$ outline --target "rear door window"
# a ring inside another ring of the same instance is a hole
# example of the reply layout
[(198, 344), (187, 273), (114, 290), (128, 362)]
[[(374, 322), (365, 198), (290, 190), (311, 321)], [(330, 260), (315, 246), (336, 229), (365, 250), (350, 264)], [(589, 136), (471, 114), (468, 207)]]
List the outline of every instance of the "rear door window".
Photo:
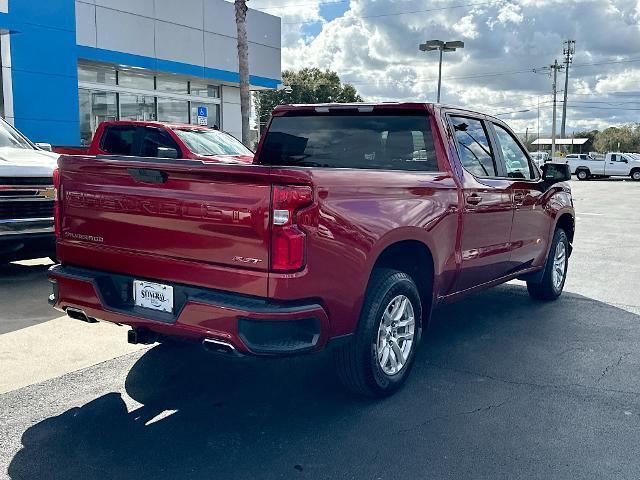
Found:
[(259, 163), (268, 165), (306, 167), (345, 168), (395, 170), (422, 171), (434, 172), (439, 171), (435, 153), (429, 119), (426, 114), (405, 115), (377, 114), (303, 115), (274, 117), (261, 150)]
[(488, 135), (482, 121), (477, 119), (458, 116), (452, 116), (450, 119), (456, 141), (458, 145), (458, 150), (462, 165), (468, 172), (477, 177), (496, 177), (498, 174), (494, 154), (488, 139)]
[(157, 128), (143, 127), (140, 130), (141, 137), (140, 142), (140, 156), (147, 157), (170, 157), (170, 151), (175, 150), (177, 157), (180, 157), (180, 151), (177, 144), (166, 131)]
[(100, 145), (101, 150), (107, 153), (115, 155), (127, 155), (125, 156), (135, 155), (134, 146), (137, 129), (137, 127), (132, 125), (116, 125), (112, 126), (107, 126), (103, 133)]
[(498, 143), (497, 149), (499, 147), (501, 151), (507, 177), (518, 179), (526, 179), (531, 180), (536, 178), (536, 173), (524, 150), (520, 146), (512, 134), (500, 125), (494, 123), (493, 125)]

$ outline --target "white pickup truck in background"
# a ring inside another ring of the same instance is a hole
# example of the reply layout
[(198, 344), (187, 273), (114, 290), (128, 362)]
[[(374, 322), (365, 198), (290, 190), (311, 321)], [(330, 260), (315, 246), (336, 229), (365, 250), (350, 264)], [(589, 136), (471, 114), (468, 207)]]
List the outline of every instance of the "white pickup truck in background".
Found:
[(630, 177), (636, 181), (640, 181), (640, 158), (633, 154), (617, 153), (607, 153), (602, 159), (598, 159), (586, 154), (572, 154), (565, 156), (565, 161), (570, 167), (571, 173), (576, 175), (579, 180), (587, 180), (590, 178), (605, 178), (615, 176)]

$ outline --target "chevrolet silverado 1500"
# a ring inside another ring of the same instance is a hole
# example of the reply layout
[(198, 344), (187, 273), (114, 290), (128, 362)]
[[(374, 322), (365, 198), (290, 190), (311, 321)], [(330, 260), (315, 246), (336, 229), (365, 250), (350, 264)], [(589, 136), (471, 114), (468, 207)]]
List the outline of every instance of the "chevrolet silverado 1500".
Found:
[(574, 213), (566, 164), (545, 163), (540, 173), (517, 137), (501, 120), (476, 112), (431, 104), (376, 104), (277, 106), (258, 148), (254, 165), (224, 165), (216, 162), (122, 157), (61, 157), (56, 177), (57, 197), (58, 265), (49, 270), (53, 288), (50, 304), (85, 322), (99, 319), (131, 326), (129, 341), (143, 343), (179, 337), (226, 355), (276, 356), (313, 352), (332, 344), (339, 377), (351, 390), (374, 396), (388, 395), (400, 387), (409, 374), (421, 336), (436, 305), (516, 278), (525, 279), (531, 296), (550, 301), (562, 294), (574, 233)]
[(78, 155), (115, 155), (181, 159), (209, 160), (214, 157), (221, 161), (229, 163), (252, 163), (254, 154), (234, 137), (224, 132), (201, 126), (194, 125), (144, 121), (108, 121), (100, 123), (89, 147), (54, 147), (54, 151), (61, 154)]
[(0, 263), (17, 260), (55, 255), (55, 243), (53, 213), (54, 205), (54, 191), (52, 178), (58, 155), (44, 150), (31, 142), (8, 123), (0, 118)]

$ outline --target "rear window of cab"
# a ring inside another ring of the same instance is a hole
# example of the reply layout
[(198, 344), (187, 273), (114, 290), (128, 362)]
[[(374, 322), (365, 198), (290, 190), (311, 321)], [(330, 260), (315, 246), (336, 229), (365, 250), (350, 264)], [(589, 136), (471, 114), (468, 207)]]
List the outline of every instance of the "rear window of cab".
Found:
[(273, 118), (261, 149), (259, 163), (265, 165), (295, 167), (309, 167), (421, 171), (432, 172), (439, 171), (435, 153), (429, 118), (427, 114), (375, 114), (369, 114), (309, 115), (279, 116)]

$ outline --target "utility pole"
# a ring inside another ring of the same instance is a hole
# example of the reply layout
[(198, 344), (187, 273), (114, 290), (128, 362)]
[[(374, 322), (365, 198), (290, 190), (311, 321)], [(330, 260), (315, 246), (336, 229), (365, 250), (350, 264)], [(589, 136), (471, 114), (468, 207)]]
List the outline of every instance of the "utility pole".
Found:
[[(538, 95), (537, 100), (537, 140), (541, 139), (540, 138), (540, 98)], [(538, 143), (538, 150), (540, 149), (540, 145)]]
[(553, 97), (553, 103), (552, 126), (552, 134), (551, 157), (552, 162), (555, 155), (556, 143), (556, 125), (557, 121), (556, 116), (556, 110), (557, 103), (556, 99), (557, 91), (557, 72), (565, 67), (558, 64), (557, 58), (551, 66), (550, 65), (550, 69), (553, 70), (553, 83), (552, 87)]
[(568, 40), (564, 41), (563, 54), (565, 57), (564, 63), (565, 65), (565, 74), (564, 95), (564, 99), (562, 115), (561, 128), (561, 138), (565, 138), (566, 132), (565, 128), (566, 126), (566, 114), (567, 104), (568, 86), (569, 70), (569, 66), (572, 62), (575, 51), (575, 40)]

